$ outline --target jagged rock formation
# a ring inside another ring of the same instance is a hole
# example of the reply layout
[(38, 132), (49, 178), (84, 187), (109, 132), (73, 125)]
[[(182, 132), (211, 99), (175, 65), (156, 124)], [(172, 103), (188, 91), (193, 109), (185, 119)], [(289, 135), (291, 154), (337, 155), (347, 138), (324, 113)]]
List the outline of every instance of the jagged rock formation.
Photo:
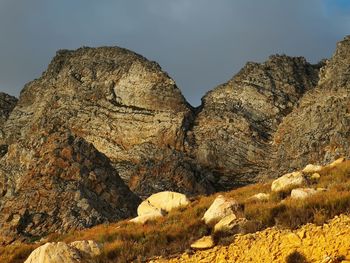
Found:
[(317, 163), (324, 164), (341, 156), (350, 158), (350, 84), (350, 38), (349, 36), (337, 44), (337, 48), (334, 55), (321, 70), (318, 86), (305, 94), (301, 99), (298, 107), (282, 121), (274, 135), (273, 141), (274, 145), (274, 157), (272, 156), (269, 170), (265, 174), (268, 176), (279, 174), (292, 170), (299, 169), (309, 163)]
[(120, 48), (81, 48), (75, 51), (60, 50), (43, 75), (25, 86), (14, 109), (15, 99), (0, 93), (0, 132), (0, 234), (8, 236), (40, 236), (50, 232), (90, 226), (102, 222), (116, 220), (134, 215), (139, 200), (129, 189), (142, 198), (164, 190), (180, 192), (187, 195), (204, 194), (256, 181), (261, 176), (277, 177), (287, 171), (300, 169), (309, 163), (325, 163), (341, 155), (349, 157), (349, 141), (350, 37), (339, 43), (334, 57), (325, 64), (310, 65), (303, 57), (272, 56), (264, 63), (248, 63), (239, 73), (226, 83), (207, 93), (201, 106), (195, 110), (188, 104), (172, 79), (156, 64), (130, 51)]
[(92, 226), (100, 223), (118, 220), (135, 215), (137, 206), (140, 201), (127, 187), (110, 164), (108, 159), (85, 140), (67, 131), (59, 131), (58, 127), (55, 131), (43, 131), (35, 137), (27, 141), (18, 142), (10, 145), (8, 153), (3, 157), (0, 168), (0, 237), (5, 237), (5, 242), (9, 242), (15, 237), (39, 237), (54, 232), (65, 232), (71, 229), (79, 229)]
[(192, 110), (173, 81), (155, 62), (151, 62), (133, 52), (120, 48), (105, 48), (82, 48), (75, 51), (59, 51), (42, 77), (26, 85), (22, 92), (17, 106), (4, 126), (6, 144), (10, 144), (15, 142), (19, 139), (35, 133), (42, 127), (53, 126), (64, 126), (93, 145), (99, 151), (105, 154), (116, 168), (121, 176), (137, 194), (145, 197), (150, 194), (163, 190), (171, 190), (183, 192), (188, 194), (207, 193), (213, 190), (194, 163), (184, 157), (182, 152), (184, 136), (192, 116)]
[(239, 73), (226, 83), (207, 93), (202, 100), (203, 104), (195, 120), (194, 125), (188, 136), (191, 152), (199, 164), (212, 170), (216, 175), (217, 187), (228, 189), (241, 184), (245, 184), (254, 180), (259, 172), (267, 167), (266, 159), (271, 155), (271, 147), (270, 143), (274, 133), (282, 119), (291, 112), (305, 92), (313, 88), (318, 80), (319, 65), (311, 65), (302, 57), (272, 56), (264, 64), (248, 63)]

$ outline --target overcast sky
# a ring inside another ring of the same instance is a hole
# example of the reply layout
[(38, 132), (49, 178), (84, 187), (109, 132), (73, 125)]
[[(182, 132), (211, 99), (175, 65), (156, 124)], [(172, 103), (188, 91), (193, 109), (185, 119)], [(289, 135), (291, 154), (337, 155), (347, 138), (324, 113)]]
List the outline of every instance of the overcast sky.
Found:
[(350, 0), (129, 0), (4, 0), (0, 0), (0, 90), (17, 96), (25, 83), (40, 76), (58, 49), (75, 49), (81, 46), (98, 46), (105, 45), (125, 47), (143, 55), (149, 59), (157, 61), (175, 80), (189, 102), (196, 107), (200, 102), (200, 98), (210, 89), (232, 77), (248, 61), (263, 61), (271, 54), (282, 53), (293, 56), (304, 56), (311, 62), (316, 62), (323, 58), (331, 56), (337, 42), (350, 32)]

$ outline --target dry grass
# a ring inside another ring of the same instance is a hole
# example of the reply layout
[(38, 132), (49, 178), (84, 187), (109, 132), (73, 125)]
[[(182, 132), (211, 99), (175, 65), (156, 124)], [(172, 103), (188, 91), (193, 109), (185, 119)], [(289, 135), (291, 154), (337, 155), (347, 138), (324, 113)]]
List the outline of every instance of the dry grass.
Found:
[(0, 247), (0, 262), (7, 263), (23, 263), (30, 254), (38, 245), (30, 244), (19, 244), (15, 245), (11, 245), (6, 247)]
[[(207, 197), (198, 197), (185, 209), (180, 209), (173, 211), (163, 218), (142, 225), (130, 223), (123, 221), (114, 224), (100, 225), (93, 228), (66, 234), (61, 236), (53, 235), (49, 237), (49, 241), (61, 241), (70, 242), (76, 240), (83, 240), (92, 239), (104, 244), (103, 254), (96, 260), (101, 263), (110, 262), (141, 262), (153, 256), (165, 256), (180, 253), (187, 249), (192, 242), (203, 236), (211, 233), (211, 229), (201, 221), (203, 214), (218, 194)], [(289, 228), (296, 228), (306, 223), (312, 222), (318, 224), (322, 224), (331, 218), (342, 213), (350, 213), (350, 160), (332, 168), (326, 167), (320, 173), (322, 178), (317, 181), (309, 181), (310, 187), (326, 187), (327, 191), (319, 193), (303, 201), (292, 199), (283, 195), (274, 194), (270, 200), (265, 202), (248, 199), (253, 195), (260, 192), (269, 193), (271, 183), (250, 185), (222, 194), (236, 199), (245, 208), (240, 215), (250, 220), (243, 232), (252, 232), (276, 225)], [(36, 246), (31, 244), (18, 247), (0, 248), (0, 262), (9, 262), (14, 263), (21, 262)], [(219, 243), (224, 244), (232, 241), (232, 237), (223, 235)]]

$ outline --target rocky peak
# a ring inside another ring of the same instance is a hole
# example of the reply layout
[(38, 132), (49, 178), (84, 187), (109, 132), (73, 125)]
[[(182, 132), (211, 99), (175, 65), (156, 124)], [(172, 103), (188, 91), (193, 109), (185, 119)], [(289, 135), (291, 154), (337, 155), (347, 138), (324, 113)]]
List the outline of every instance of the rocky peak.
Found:
[(64, 50), (58, 51), (43, 76), (48, 79), (54, 79), (59, 82), (72, 78), (81, 83), (82, 86), (93, 90), (97, 88), (113, 105), (150, 110), (169, 111), (186, 111), (188, 105), (175, 83), (161, 68), (156, 62), (152, 62), (141, 56), (129, 50), (117, 47), (110, 47), (92, 48), (84, 47), (74, 51)]
[(349, 109), (349, 60), (350, 40), (348, 36), (337, 47), (335, 54), (328, 62), (311, 65), (304, 58), (273, 55), (264, 63), (250, 62), (236, 75), (204, 96), (202, 105), (195, 111), (186, 101), (172, 79), (162, 70), (158, 64), (128, 50), (116, 47), (83, 48), (73, 51), (64, 50), (59, 51), (43, 75), (25, 86), (14, 109), (6, 111), (4, 120), (1, 124), (0, 187), (0, 234), (4, 236), (40, 236), (53, 231), (63, 231), (121, 219), (132, 215), (139, 200), (135, 195), (144, 198), (154, 193), (167, 190), (193, 195), (228, 189), (257, 180), (259, 175), (277, 176), (289, 171), (299, 169), (309, 163), (328, 162), (340, 155), (349, 157), (350, 128)]
[(250, 62), (236, 75), (226, 83), (221, 85), (209, 92), (203, 99), (203, 105), (196, 118), (193, 128), (188, 137), (192, 146), (192, 153), (202, 166), (209, 167), (217, 173), (218, 185), (227, 188), (254, 180), (256, 174), (266, 166), (264, 159), (269, 155), (271, 139), (283, 117), (291, 112), (305, 92), (312, 89), (317, 83), (319, 66), (309, 64), (303, 57), (293, 57), (274, 55), (262, 64)]
[(337, 44), (336, 50), (332, 58), (325, 63), (320, 72), (320, 80), (316, 88), (311, 90), (304, 95), (300, 100), (299, 106), (294, 109), (283, 121), (279, 126), (273, 138), (274, 155), (271, 156), (271, 162), (265, 175), (278, 174), (290, 171), (294, 169), (299, 169), (309, 163), (316, 162), (325, 164), (341, 156), (349, 157), (350, 125), (349, 110), (350, 100), (349, 96), (350, 84), (350, 38), (346, 37), (345, 39)]
[[(192, 108), (186, 101), (172, 79), (158, 65), (135, 53), (119, 47), (102, 47), (100, 48), (83, 48), (73, 51), (63, 50), (58, 52), (43, 75), (39, 78), (27, 84), (21, 93), (19, 102), (4, 126), (5, 143), (9, 145), (37, 136), (43, 128), (54, 131), (61, 126), (94, 145), (97, 150), (107, 156), (125, 182), (139, 195), (144, 197), (155, 192), (166, 190), (180, 191), (188, 194), (207, 193), (214, 191), (201, 169), (183, 153), (185, 133), (193, 118)], [(170, 160), (174, 163), (167, 167)]]
[(326, 88), (330, 86), (334, 89), (335, 88), (345, 88), (343, 87), (350, 88), (350, 77), (349, 79), (350, 73), (350, 36), (346, 36), (343, 40), (337, 43), (336, 50), (332, 58), (328, 60), (326, 66), (322, 68), (320, 76), (319, 86), (322, 86)]

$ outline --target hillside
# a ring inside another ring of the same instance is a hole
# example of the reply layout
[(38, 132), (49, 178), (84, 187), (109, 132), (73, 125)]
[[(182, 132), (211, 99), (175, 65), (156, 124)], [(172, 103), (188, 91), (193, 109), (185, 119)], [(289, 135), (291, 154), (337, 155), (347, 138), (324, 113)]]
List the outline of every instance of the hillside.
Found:
[[(3, 262), (22, 262), (32, 249), (47, 241), (71, 241), (93, 239), (104, 246), (98, 260), (102, 262), (145, 260), (153, 256), (165, 256), (183, 252), (200, 237), (212, 235), (216, 244), (234, 241), (233, 234), (221, 236), (213, 233), (213, 225), (204, 223), (200, 218), (220, 193), (237, 205), (234, 218), (243, 220), (242, 233), (261, 231), (269, 227), (284, 227), (295, 229), (307, 223), (323, 224), (337, 215), (349, 213), (350, 203), (349, 180), (350, 138), (350, 36), (338, 43), (333, 57), (313, 65), (301, 57), (273, 55), (264, 63), (248, 62), (239, 73), (223, 84), (208, 92), (202, 99), (202, 105), (195, 109), (186, 101), (173, 79), (157, 64), (131, 51), (119, 47), (81, 48), (74, 51), (59, 50), (41, 77), (25, 85), (18, 100), (6, 94), (0, 94), (0, 240)], [(139, 215), (140, 203), (152, 195), (164, 191), (184, 193), (190, 206), (172, 210), (157, 209), (160, 218), (137, 225), (124, 220)], [(303, 192), (316, 194), (301, 203), (290, 197), (292, 187), (276, 191), (272, 179), (287, 177), (297, 181)], [(253, 201), (250, 197), (257, 193), (266, 194), (263, 202)], [(309, 164), (313, 164), (313, 173), (302, 170)]]
[[(350, 259), (349, 254), (350, 241), (348, 241), (350, 208), (350, 161), (343, 162), (333, 165), (329, 165), (322, 168), (319, 179), (311, 179), (312, 174), (304, 173), (310, 180), (304, 187), (323, 190), (302, 200), (290, 196), (290, 190), (277, 193), (271, 192), (271, 182), (262, 184), (255, 184), (227, 192), (223, 192), (206, 197), (200, 196), (192, 200), (188, 206), (173, 210), (168, 215), (149, 221), (144, 224), (137, 224), (127, 221), (111, 224), (103, 224), (86, 230), (69, 232), (63, 235), (59, 234), (54, 234), (38, 242), (26, 244), (22, 243), (16, 243), (0, 249), (0, 262), (22, 263), (34, 249), (47, 242), (64, 242), (68, 244), (78, 240), (93, 240), (102, 245), (102, 252), (96, 257), (94, 262), (149, 262), (212, 262), (229, 262), (235, 258), (239, 262), (269, 262), (273, 256), (277, 262), (322, 262), (327, 256), (340, 259)], [(231, 230), (214, 232), (214, 223), (207, 224), (203, 222), (202, 217), (218, 195), (222, 195), (226, 198), (232, 198), (245, 208), (235, 214), (241, 221), (237, 221), (239, 228), (233, 226)], [(200, 238), (211, 234), (216, 245), (213, 249), (198, 251), (190, 249), (190, 245)], [(266, 193), (271, 195), (268, 199), (255, 199), (251, 197), (258, 193)], [(303, 259), (299, 261), (284, 261), (289, 257), (295, 255)], [(342, 262), (340, 261), (325, 261), (329, 262)], [(244, 217), (248, 221), (242, 221)], [(248, 259), (253, 257), (253, 261)]]

